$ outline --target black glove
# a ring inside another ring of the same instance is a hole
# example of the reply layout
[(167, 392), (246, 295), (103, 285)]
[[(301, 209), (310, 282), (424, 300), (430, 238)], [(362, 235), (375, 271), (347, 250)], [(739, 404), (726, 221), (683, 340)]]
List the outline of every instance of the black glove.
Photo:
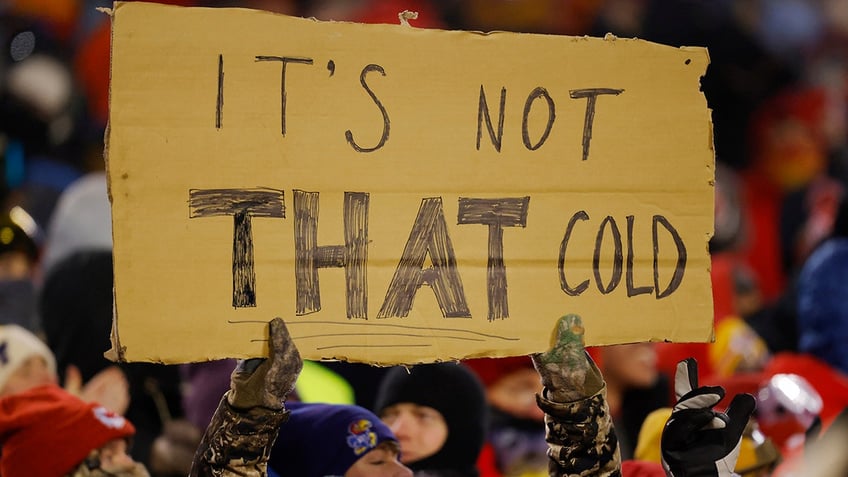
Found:
[(735, 395), (725, 414), (712, 410), (725, 396), (725, 390), (719, 386), (708, 386), (698, 387), (697, 363), (692, 357), (678, 363), (675, 378), (675, 393), (678, 400), (664, 428), (661, 440), (662, 464), (668, 476), (677, 477), (728, 477), (732, 475), (738, 457), (743, 432), (755, 408), (755, 398), (748, 394)]

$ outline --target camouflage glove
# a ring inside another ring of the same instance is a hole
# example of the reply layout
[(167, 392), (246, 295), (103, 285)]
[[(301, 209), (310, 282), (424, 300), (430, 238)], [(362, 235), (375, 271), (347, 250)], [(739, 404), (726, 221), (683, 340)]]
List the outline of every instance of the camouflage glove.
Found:
[(231, 376), (230, 390), (227, 395), (229, 404), (236, 409), (249, 409), (255, 407), (262, 407), (280, 411), (287, 396), (293, 389), (303, 365), (302, 360), (282, 318), (276, 318), (269, 323), (269, 357), (248, 359), (239, 361)]
[(675, 379), (675, 393), (678, 399), (664, 428), (661, 440), (662, 464), (668, 476), (675, 477), (728, 477), (734, 475), (733, 471), (739, 454), (743, 432), (755, 408), (755, 398), (748, 394), (735, 395), (725, 414), (712, 410), (724, 397), (726, 391), (720, 386), (698, 386), (697, 363), (693, 358), (689, 358), (678, 363)]
[(547, 393), (547, 398), (553, 401), (564, 403), (576, 401), (593, 395), (603, 388), (603, 379), (600, 372), (584, 349), (584, 331), (581, 318), (573, 313), (562, 317), (558, 320), (556, 328), (556, 341), (552, 348), (546, 352), (531, 355), (533, 363), (540, 376)]

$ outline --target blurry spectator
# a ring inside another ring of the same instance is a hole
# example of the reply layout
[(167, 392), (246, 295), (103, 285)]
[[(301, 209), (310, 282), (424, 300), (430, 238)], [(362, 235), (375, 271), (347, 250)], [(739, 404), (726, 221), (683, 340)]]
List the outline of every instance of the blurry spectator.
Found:
[(18, 324), (33, 332), (40, 332), (40, 326), (36, 306), (35, 273), (39, 255), (35, 241), (20, 223), (31, 230), (35, 227), (34, 221), (18, 206), (10, 212), (0, 214), (0, 324)]
[[(848, 406), (848, 376), (819, 359), (809, 354), (784, 352), (774, 355), (765, 367), (761, 383), (773, 376), (783, 374), (800, 376), (811, 386), (821, 399), (821, 409), (819, 416), (824, 424), (829, 424), (841, 410)], [(799, 394), (800, 389), (789, 388), (789, 392), (794, 396)]]
[(639, 431), (646, 416), (657, 408), (668, 406), (671, 398), (670, 385), (667, 377), (657, 370), (657, 356), (654, 343), (636, 343), (593, 348), (591, 352), (602, 372), (607, 388), (607, 399), (619, 439), (619, 445), (623, 460), (632, 458)]
[(800, 336), (799, 350), (816, 356), (842, 372), (848, 374), (848, 349), (845, 345), (848, 341), (848, 302), (845, 298), (848, 293), (848, 199), (843, 198), (836, 218), (832, 237), (822, 243), (810, 256), (805, 263), (798, 278), (798, 324)]
[[(59, 381), (56, 369), (56, 363), (53, 354), (39, 338), (17, 325), (0, 325), (0, 397), (25, 391), (34, 387), (49, 385), (57, 386)], [(95, 375), (84, 385), (75, 366), (70, 366), (66, 375), (70, 377), (65, 382), (65, 389), (88, 402), (97, 402), (114, 412), (122, 415), (126, 410), (130, 399), (127, 381), (122, 372), (113, 366), (105, 369)]]
[(107, 193), (107, 181), (105, 172), (92, 172), (76, 180), (65, 189), (57, 203), (47, 229), (47, 238), (41, 266), (43, 277), (48, 278), (56, 265), (76, 252), (87, 251), (111, 251), (112, 245), (111, 208)]
[(785, 461), (771, 474), (775, 477), (838, 477), (848, 474), (848, 455), (845, 451), (848, 446), (848, 407), (845, 407), (836, 417), (829, 426), (825, 426), (820, 422), (815, 422), (807, 432), (806, 444), (803, 450)]
[(783, 263), (787, 273), (793, 274), (797, 273), (810, 254), (818, 245), (832, 234), (841, 201), (846, 192), (845, 185), (826, 175), (819, 175), (803, 187), (788, 194), (783, 202), (780, 220)]
[(803, 377), (793, 374), (776, 374), (768, 379), (760, 388), (756, 395), (757, 407), (755, 414), (759, 427), (765, 435), (775, 442), (783, 454), (789, 454), (795, 449), (803, 445), (806, 430), (811, 426), (822, 410), (822, 398)]
[[(113, 267), (111, 247), (111, 215), (106, 188), (106, 178), (104, 173), (90, 173), (72, 184), (63, 192), (50, 223), (43, 262), (44, 282), (39, 295), (39, 306), (48, 345), (55, 354), (61, 378), (69, 363), (79, 367), (84, 382), (113, 363), (103, 356), (111, 347), (111, 329), (113, 317)], [(137, 427), (132, 452), (135, 459), (147, 464), (153, 440), (162, 432), (165, 423), (183, 414), (180, 402), (180, 378), (177, 366), (151, 363), (119, 363), (119, 367), (126, 374), (132, 398), (126, 417)]]
[(28, 476), (62, 476), (79, 477), (97, 475), (107, 475), (117, 477), (147, 477), (148, 473), (142, 464), (136, 462), (127, 454), (128, 442), (135, 432), (133, 425), (124, 418), (95, 403), (87, 403), (57, 387), (48, 385), (35, 387), (23, 392), (0, 398), (0, 445), (2, 452), (0, 459), (0, 473), (7, 477)]
[(729, 317), (716, 324), (714, 334), (716, 339), (709, 346), (709, 354), (713, 376), (728, 377), (741, 373), (749, 373), (762, 371), (770, 357), (764, 341), (741, 319), (733, 317)]
[(0, 330), (0, 397), (20, 392), (36, 386), (51, 384), (58, 384), (55, 359), (49, 349), (39, 338), (17, 325), (1, 325)]
[(269, 474), (283, 477), (336, 476), (359, 476), (412, 477), (412, 472), (397, 460), (400, 447), (397, 440), (388, 427), (371, 412), (358, 406), (350, 405), (307, 403), (286, 403), (285, 407), (290, 413), (286, 422), (282, 423), (269, 460)]
[(505, 477), (517, 477), (548, 476), (547, 445), (545, 441), (544, 413), (536, 404), (536, 395), (542, 392), (542, 384), (530, 358), (526, 356), (503, 358), (478, 358), (464, 361), (475, 373), (484, 385), (490, 414), (490, 424), (486, 442), (492, 447), (498, 471)]
[[(78, 176), (83, 141), (86, 136), (85, 107), (69, 64), (69, 51), (50, 22), (33, 16), (19, 16), (12, 10), (0, 13), (0, 43), (3, 53), (0, 57), (0, 70), (3, 74), (0, 84), (0, 149), (3, 153), (2, 170), (0, 184), (6, 205), (21, 205), (30, 213), (40, 227), (45, 227), (57, 199), (63, 188)], [(33, 2), (16, 2), (22, 4)]]

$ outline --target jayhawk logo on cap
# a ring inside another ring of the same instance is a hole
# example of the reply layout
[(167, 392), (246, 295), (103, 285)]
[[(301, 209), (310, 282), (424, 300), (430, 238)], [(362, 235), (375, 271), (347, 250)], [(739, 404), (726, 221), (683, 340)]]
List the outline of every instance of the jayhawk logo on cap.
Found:
[(371, 430), (372, 424), (368, 419), (359, 419), (352, 422), (348, 427), (347, 445), (354, 450), (354, 454), (358, 456), (375, 447), (377, 443), (377, 434)]

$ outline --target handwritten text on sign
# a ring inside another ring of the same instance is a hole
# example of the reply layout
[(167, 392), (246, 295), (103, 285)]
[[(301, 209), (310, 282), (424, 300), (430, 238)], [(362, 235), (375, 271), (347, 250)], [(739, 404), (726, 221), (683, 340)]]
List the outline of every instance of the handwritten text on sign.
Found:
[(417, 30), (407, 27), (318, 22), (247, 10), (184, 8), (120, 2), (114, 12), (110, 126), (108, 160), (115, 246), (116, 348), (126, 360), (177, 362), (262, 354), (267, 320), (284, 317), (304, 357), (409, 363), (485, 355), (525, 354), (547, 348), (555, 319), (568, 311), (583, 314), (589, 342), (598, 344), (647, 340), (703, 341), (710, 337), (712, 315), (706, 244), (712, 229), (712, 155), (709, 114), (697, 84), (708, 63), (704, 49), (674, 49), (642, 41)]

